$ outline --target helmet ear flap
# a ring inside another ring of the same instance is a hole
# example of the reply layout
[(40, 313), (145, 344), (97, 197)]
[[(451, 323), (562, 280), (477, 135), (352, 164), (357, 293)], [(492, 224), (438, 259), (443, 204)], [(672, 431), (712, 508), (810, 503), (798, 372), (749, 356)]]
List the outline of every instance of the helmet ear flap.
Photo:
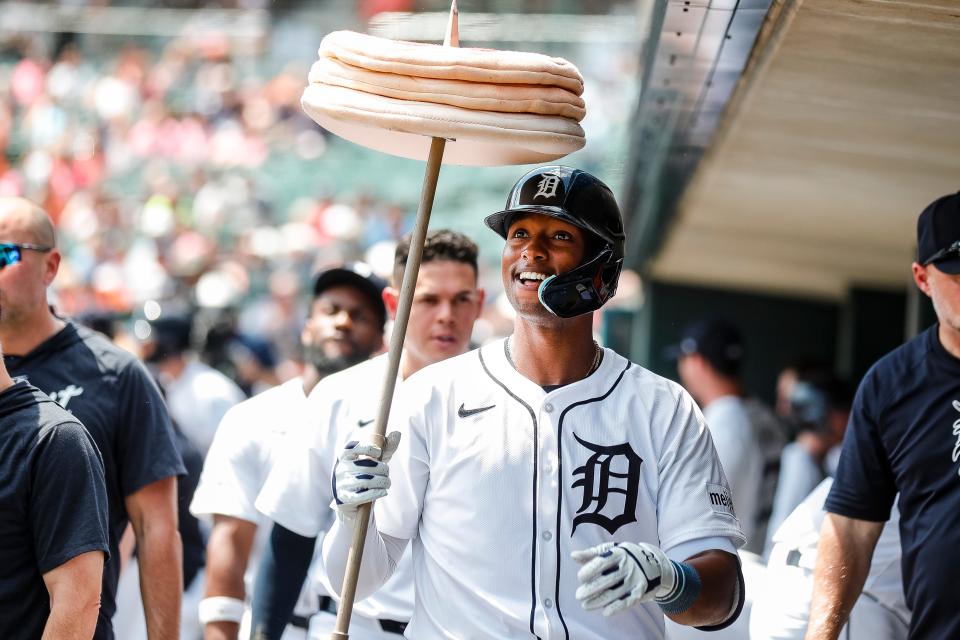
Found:
[(600, 308), (616, 292), (616, 284), (622, 264), (622, 259), (614, 259), (612, 248), (606, 247), (597, 256), (569, 272), (546, 279), (538, 288), (538, 297), (545, 308), (558, 317), (569, 318), (592, 312)]

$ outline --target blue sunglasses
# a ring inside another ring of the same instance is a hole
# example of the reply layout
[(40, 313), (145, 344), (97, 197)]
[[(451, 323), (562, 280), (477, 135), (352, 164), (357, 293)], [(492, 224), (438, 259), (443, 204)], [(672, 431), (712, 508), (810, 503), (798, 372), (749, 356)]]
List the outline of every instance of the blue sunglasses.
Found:
[(22, 258), (22, 250), (31, 250), (41, 252), (47, 252), (53, 249), (53, 246), (48, 246), (25, 243), (20, 244), (14, 243), (0, 243), (0, 269), (20, 262)]

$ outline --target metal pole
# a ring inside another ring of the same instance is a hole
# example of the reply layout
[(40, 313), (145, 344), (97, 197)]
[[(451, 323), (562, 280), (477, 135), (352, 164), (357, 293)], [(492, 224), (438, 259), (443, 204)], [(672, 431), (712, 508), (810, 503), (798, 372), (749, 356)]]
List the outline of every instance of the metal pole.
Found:
[[(391, 337), (387, 370), (384, 381), (372, 441), (382, 449), (385, 444), (385, 435), (397, 379), (404, 341), (438, 180), (446, 139), (432, 137), (415, 225), (411, 235), (411, 243), (400, 292), (400, 297)], [(347, 640), (359, 573), (372, 504), (368, 503), (358, 508), (355, 530), (347, 561), (335, 628), (331, 635), (331, 640)], [(459, 46), (458, 15), (456, 0), (452, 0), (444, 46)]]
[[(412, 233), (410, 251), (403, 278), (397, 312), (391, 338), (387, 371), (384, 378), (378, 414), (376, 419), (374, 432), (371, 437), (373, 443), (382, 448), (385, 442), (385, 435), (400, 363), (407, 325), (437, 184), (445, 142), (444, 138), (432, 138), (416, 223)], [(370, 503), (359, 506), (352, 544), (349, 552), (335, 628), (330, 640), (347, 640), (362, 556), (372, 505)]]

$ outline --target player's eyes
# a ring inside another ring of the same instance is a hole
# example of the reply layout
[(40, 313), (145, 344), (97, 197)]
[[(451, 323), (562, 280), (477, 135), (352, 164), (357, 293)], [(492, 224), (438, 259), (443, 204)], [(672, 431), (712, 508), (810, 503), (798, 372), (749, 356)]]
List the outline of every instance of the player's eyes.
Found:
[(524, 229), (517, 229), (510, 233), (512, 238), (525, 238), (529, 236), (528, 232)]

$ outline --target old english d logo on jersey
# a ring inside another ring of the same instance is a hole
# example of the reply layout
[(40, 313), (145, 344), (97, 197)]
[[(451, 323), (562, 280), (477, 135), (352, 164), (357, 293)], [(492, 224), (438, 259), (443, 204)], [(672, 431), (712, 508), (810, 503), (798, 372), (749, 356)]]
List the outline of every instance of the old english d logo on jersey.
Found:
[[(585, 441), (574, 433), (574, 439), (593, 453), (582, 466), (574, 470), (574, 476), (582, 476), (573, 483), (572, 488), (580, 487), (583, 491), (583, 500), (573, 521), (571, 537), (581, 523), (591, 523), (602, 527), (612, 534), (624, 525), (635, 522), (642, 460), (627, 443), (611, 446), (604, 446)], [(612, 494), (623, 494), (622, 508), (615, 506), (620, 500), (610, 500)]]

